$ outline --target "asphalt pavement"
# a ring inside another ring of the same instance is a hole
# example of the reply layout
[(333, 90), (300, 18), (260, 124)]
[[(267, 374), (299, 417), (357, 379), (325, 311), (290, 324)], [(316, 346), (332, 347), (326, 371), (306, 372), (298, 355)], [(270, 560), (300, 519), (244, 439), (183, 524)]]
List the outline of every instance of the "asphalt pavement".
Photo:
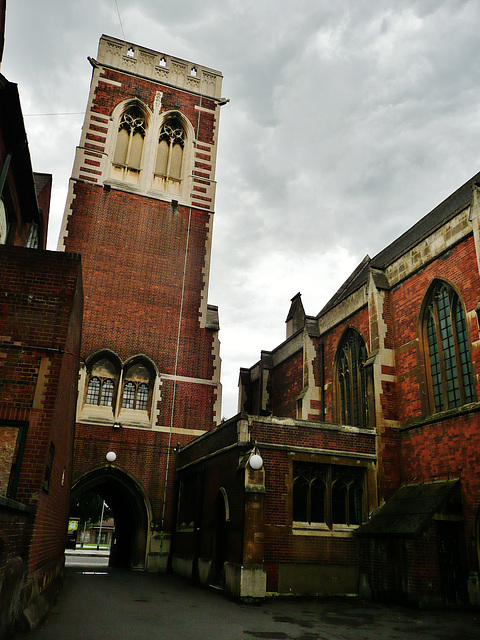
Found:
[(16, 634), (15, 640), (268, 640), (480, 640), (480, 610), (457, 611), (453, 610), (425, 611), (397, 606), (387, 606), (351, 598), (268, 599), (258, 605), (246, 605), (228, 599), (221, 592), (198, 587), (177, 576), (131, 572), (83, 562), (87, 554), (78, 560), (69, 555), (65, 582), (56, 604), (41, 627), (27, 634)]

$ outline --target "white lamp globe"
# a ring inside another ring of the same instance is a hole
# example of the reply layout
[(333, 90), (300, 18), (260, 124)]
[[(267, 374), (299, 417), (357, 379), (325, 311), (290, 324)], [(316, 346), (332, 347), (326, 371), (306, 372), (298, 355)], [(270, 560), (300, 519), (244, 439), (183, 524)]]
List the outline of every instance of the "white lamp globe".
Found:
[(249, 462), (250, 466), (253, 470), (260, 470), (263, 464), (263, 460), (261, 456), (257, 454), (253, 454), (250, 458)]
[(108, 462), (113, 463), (116, 459), (116, 453), (112, 451), (109, 451), (106, 455), (106, 459)]

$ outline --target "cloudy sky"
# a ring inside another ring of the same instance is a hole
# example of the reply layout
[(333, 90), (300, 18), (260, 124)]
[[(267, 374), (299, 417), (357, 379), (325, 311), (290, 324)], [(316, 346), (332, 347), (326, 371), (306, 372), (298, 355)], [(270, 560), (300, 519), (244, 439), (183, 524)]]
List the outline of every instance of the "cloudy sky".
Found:
[(7, 0), (7, 27), (2, 73), (19, 87), (34, 169), (54, 174), (49, 247), (55, 250), (76, 146), (79, 139), (92, 71), (86, 56), (96, 56), (100, 35), (106, 34), (223, 71), (223, 95), (231, 100), (222, 110), (217, 171), (218, 184), (209, 302), (220, 307), (224, 399), (223, 416), (236, 414), (238, 368), (255, 364), (262, 349), (271, 350), (285, 338), (285, 320), (292, 296), (301, 291), (306, 313), (315, 315), (363, 257), (377, 253), (480, 169), (480, 3), (476, 0), (286, 0), (177, 0), (171, 3), (154, 0)]

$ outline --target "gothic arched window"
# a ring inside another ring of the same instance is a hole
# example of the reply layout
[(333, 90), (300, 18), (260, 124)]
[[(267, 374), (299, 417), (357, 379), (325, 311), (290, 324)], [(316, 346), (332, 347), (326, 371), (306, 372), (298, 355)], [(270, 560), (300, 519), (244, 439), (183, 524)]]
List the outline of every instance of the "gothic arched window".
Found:
[(118, 371), (114, 364), (107, 358), (102, 358), (97, 360), (93, 365), (91, 371), (88, 381), (85, 402), (89, 404), (112, 407), (114, 404), (115, 393), (118, 379)]
[(317, 524), (324, 523), (330, 528), (338, 525), (355, 526), (361, 524), (363, 517), (363, 501), (365, 469), (339, 465), (323, 464), (304, 462), (293, 462), (292, 521), (299, 523)]
[(293, 491), (293, 520), (311, 523), (318, 523), (325, 522), (325, 499), (327, 476), (327, 467), (323, 465), (298, 464), (294, 466)]
[(339, 416), (343, 424), (358, 426), (367, 426), (368, 420), (367, 390), (365, 364), (367, 357), (366, 343), (357, 331), (349, 330), (342, 340), (337, 352), (337, 373), (339, 396)]
[(474, 401), (475, 395), (470, 356), (467, 330), (462, 302), (451, 286), (441, 281), (436, 283), (431, 291), (425, 308), (423, 326), (430, 404), (432, 410), (441, 411), (456, 407)]
[(125, 370), (124, 376), (124, 380), (122, 402), (122, 408), (127, 409), (141, 410), (145, 411), (148, 410), (151, 397), (150, 389), (152, 376), (146, 366), (140, 362), (136, 362)]
[(155, 174), (168, 180), (180, 182), (182, 175), (184, 147), (186, 135), (185, 130), (180, 120), (177, 116), (171, 116), (165, 122), (160, 130), (155, 169)]
[(337, 524), (360, 525), (362, 520), (363, 470), (339, 466), (332, 466), (332, 522)]
[(119, 169), (123, 169), (123, 177), (126, 178), (128, 172), (139, 173), (141, 166), (144, 140), (146, 133), (146, 119), (139, 106), (133, 105), (126, 110), (122, 115), (120, 119), (113, 161), (113, 164)]

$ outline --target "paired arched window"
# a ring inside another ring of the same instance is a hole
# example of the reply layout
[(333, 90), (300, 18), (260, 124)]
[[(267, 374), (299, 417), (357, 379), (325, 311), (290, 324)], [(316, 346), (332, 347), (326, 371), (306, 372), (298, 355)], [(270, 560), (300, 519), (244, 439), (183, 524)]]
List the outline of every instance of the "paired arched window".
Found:
[[(170, 112), (163, 115), (164, 119), (159, 130), (153, 128), (152, 122), (149, 122), (148, 108), (137, 100), (127, 105), (119, 118), (112, 164), (112, 176), (120, 181), (138, 185), (150, 185), (155, 189), (177, 195), (181, 194), (186, 183), (183, 179), (187, 172), (185, 151), (188, 138), (186, 120), (179, 112)], [(149, 166), (149, 171), (154, 170), (152, 175), (144, 174), (141, 179), (141, 170)], [(153, 168), (148, 160), (152, 155), (154, 160)]]
[(182, 175), (184, 147), (186, 136), (185, 130), (179, 117), (175, 115), (168, 118), (164, 123), (161, 128), (159, 136), (155, 170), (155, 174), (165, 179), (180, 182)]
[(90, 361), (90, 368), (85, 397), (85, 404), (106, 407), (111, 407), (115, 410), (130, 409), (141, 411), (149, 411), (151, 403), (153, 386), (156, 375), (154, 365), (146, 358), (142, 356), (137, 356), (122, 367), (120, 360), (117, 361), (115, 354), (103, 352)]
[(367, 351), (365, 342), (358, 332), (354, 330), (349, 330), (342, 339), (337, 352), (337, 380), (339, 392), (339, 416), (342, 423), (355, 426), (367, 426), (368, 420), (367, 387), (365, 365), (367, 358)]
[(473, 401), (475, 396), (465, 316), (462, 303), (458, 295), (450, 285), (442, 281), (437, 281), (432, 288), (426, 302), (422, 326), (425, 349), (430, 404), (430, 408), (435, 411), (441, 411), (460, 406)]

